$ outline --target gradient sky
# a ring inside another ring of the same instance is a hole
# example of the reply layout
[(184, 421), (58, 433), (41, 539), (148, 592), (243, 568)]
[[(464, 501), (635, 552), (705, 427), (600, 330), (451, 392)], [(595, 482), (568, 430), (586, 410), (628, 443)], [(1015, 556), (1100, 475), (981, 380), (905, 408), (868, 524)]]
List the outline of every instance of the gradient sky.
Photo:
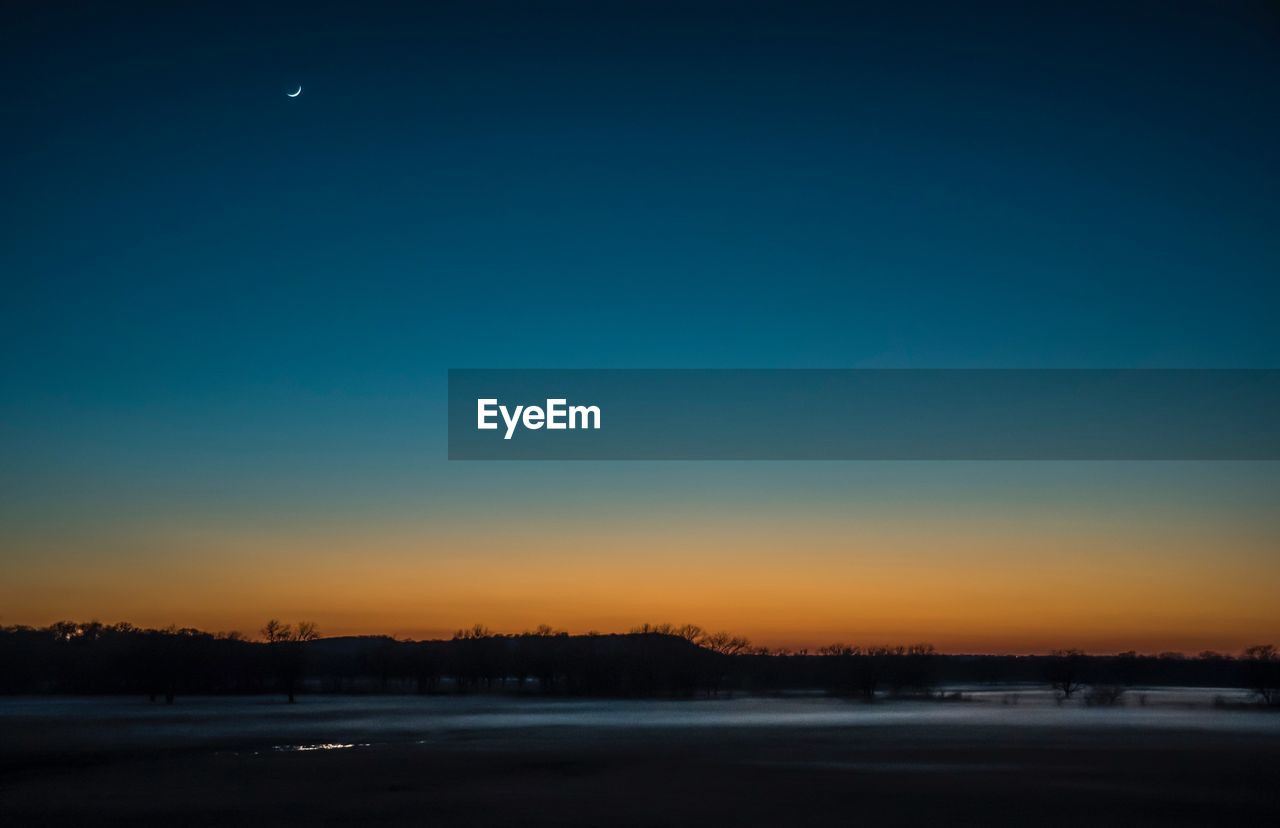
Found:
[(269, 616), (314, 618), (324, 631), (438, 635), (463, 625), (618, 630), (646, 621), (692, 621), (779, 646), (929, 640), (946, 650), (1231, 649), (1280, 637), (1280, 470), (1272, 463), (448, 463), (444, 458), (447, 367), (1280, 367), (1280, 17), (1273, 4), (911, 4), (458, 4), (7, 4), (0, 14), (0, 145), (5, 197), (0, 200), (0, 625), (83, 618), (254, 630)]

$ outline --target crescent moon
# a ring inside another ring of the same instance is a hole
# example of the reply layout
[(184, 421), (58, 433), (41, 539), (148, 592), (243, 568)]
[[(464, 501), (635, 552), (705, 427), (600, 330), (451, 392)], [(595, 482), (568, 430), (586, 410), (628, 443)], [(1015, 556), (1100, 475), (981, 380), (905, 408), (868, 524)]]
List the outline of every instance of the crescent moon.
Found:
[(294, 93), (287, 93), (288, 97), (294, 98), (300, 95), (302, 91), (301, 84)]

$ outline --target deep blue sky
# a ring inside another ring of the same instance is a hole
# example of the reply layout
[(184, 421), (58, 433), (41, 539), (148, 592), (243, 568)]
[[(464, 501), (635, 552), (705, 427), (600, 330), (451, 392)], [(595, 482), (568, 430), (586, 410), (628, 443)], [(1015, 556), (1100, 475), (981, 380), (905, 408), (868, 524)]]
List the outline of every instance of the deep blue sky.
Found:
[[(446, 367), (596, 366), (1279, 367), (1280, 23), (1274, 4), (689, 4), (78, 4), (6, 3), (0, 28), (4, 245), (0, 249), (0, 450), (7, 519), (88, 520), (160, 503), (178, 512), (234, 501), (235, 511), (308, 509), (333, 514), (359, 501), (461, 502), (554, 471), (461, 469), (443, 464)], [(672, 483), (666, 474), (593, 467), (590, 491), (660, 492)], [(819, 483), (761, 477), (748, 492), (829, 490), (827, 470)]]

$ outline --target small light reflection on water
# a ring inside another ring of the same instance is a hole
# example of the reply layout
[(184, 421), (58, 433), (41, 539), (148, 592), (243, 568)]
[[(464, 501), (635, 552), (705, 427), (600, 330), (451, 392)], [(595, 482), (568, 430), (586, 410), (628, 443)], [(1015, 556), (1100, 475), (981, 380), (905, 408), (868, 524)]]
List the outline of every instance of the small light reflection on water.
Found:
[(318, 744), (281, 745), (273, 747), (273, 751), (297, 752), (322, 751), (345, 749), (357, 747), (367, 747), (370, 743), (320, 743)]

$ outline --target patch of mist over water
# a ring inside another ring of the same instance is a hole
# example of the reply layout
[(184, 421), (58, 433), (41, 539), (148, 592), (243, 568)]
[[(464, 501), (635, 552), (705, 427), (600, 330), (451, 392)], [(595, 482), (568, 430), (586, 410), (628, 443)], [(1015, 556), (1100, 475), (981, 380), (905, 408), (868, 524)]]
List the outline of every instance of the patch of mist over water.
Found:
[(803, 728), (922, 727), (940, 729), (1037, 727), (1088, 730), (1116, 728), (1240, 732), (1280, 735), (1280, 715), (1263, 711), (1214, 709), (1215, 701), (1247, 702), (1249, 695), (1237, 689), (1173, 688), (1132, 688), (1124, 694), (1121, 707), (1088, 707), (1076, 698), (1061, 704), (1047, 689), (987, 688), (946, 688), (948, 694), (960, 693), (959, 700), (882, 700), (871, 704), (824, 697), (741, 698), (709, 700), (556, 700), (509, 697), (302, 696), (293, 706), (276, 697), (180, 697), (175, 705), (159, 705), (132, 698), (29, 698), (0, 700), (0, 727), (22, 734), (6, 751), (102, 751), (153, 749), (263, 749), (296, 752), (321, 752), (390, 743), (426, 743), (438, 739), (466, 738), (467, 734), (512, 730), (604, 738), (617, 731), (767, 728)]

